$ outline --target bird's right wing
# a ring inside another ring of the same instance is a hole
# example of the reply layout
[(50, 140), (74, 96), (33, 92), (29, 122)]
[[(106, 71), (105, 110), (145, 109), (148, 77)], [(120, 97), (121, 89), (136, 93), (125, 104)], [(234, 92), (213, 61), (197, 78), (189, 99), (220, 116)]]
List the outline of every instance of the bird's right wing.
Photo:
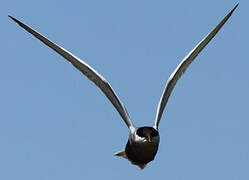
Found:
[(173, 89), (175, 86), (177, 82), (189, 66), (203, 49), (217, 33), (222, 27), (226, 22), (232, 14), (235, 9), (237, 8), (238, 4), (222, 19), (222, 20), (208, 35), (197, 44), (181, 62), (174, 71), (169, 78), (166, 86), (158, 104), (156, 117), (154, 127), (157, 129), (165, 107), (171, 94)]
[(45, 44), (54, 50), (63, 57), (70, 62), (90, 80), (96, 84), (102, 91), (111, 102), (119, 113), (130, 130), (133, 126), (134, 127), (130, 119), (127, 111), (125, 107), (122, 102), (121, 102), (112, 88), (105, 78), (103, 77), (96, 71), (82, 60), (75, 56), (71, 53), (63, 48), (57, 45), (39, 33), (15, 18), (11, 16), (9, 16), (12, 20), (19, 24), (20, 26), (33, 35)]

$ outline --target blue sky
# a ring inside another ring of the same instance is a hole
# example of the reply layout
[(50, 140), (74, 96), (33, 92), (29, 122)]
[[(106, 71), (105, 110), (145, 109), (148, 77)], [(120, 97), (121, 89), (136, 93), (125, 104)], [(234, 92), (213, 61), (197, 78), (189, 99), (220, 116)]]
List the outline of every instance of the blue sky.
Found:
[(21, 179), (29, 180), (106, 179), (141, 179), (202, 180), (228, 180), (249, 179), (248, 169), (249, 165), (249, 117), (248, 113), (249, 91), (248, 68), (249, 64), (248, 45), (249, 40), (248, 11), (249, 4), (248, 0), (241, 0), (239, 6), (227, 23), (196, 59), (177, 84), (165, 110), (159, 127), (161, 139), (158, 153), (155, 159), (142, 171), (125, 160), (114, 156), (114, 153), (124, 148), (128, 137), (128, 130), (118, 113), (99, 89), (61, 57), (11, 21), (6, 15), (11, 15), (21, 20), (84, 60), (107, 79), (126, 106), (133, 121), (137, 126), (150, 125), (154, 122), (157, 104), (168, 78), (180, 61), (233, 7), (238, 1), (231, 0), (221, 1), (199, 1), (195, 0), (181, 1), (166, 0), (162, 1), (130, 0), (122, 1), (118, 0), (56, 1), (24, 1), (10, 0), (2, 3), (0, 7), (1, 34), (0, 89), (0, 144), (0, 179), (8, 180)]

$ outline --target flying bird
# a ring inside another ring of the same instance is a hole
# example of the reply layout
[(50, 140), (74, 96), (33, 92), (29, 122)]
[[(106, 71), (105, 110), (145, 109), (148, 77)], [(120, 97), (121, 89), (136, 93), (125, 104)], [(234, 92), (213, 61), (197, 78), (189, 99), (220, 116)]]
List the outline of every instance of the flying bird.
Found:
[(106, 79), (101, 75), (94, 69), (88, 65), (88, 64), (65, 49), (51, 41), (41, 34), (22, 22), (11, 16), (8, 16), (23, 28), (66, 59), (89, 79), (99, 87), (105, 95), (110, 101), (116, 109), (122, 118), (129, 129), (129, 137), (125, 149), (121, 151), (114, 154), (114, 155), (122, 157), (128, 160), (133, 164), (138, 166), (140, 169), (144, 169), (146, 165), (154, 159), (158, 149), (159, 143), (159, 133), (158, 128), (163, 112), (174, 87), (180, 78), (188, 67), (194, 60), (202, 50), (217, 33), (222, 27), (230, 17), (239, 4), (235, 4), (237, 5), (221, 20), (219, 24), (200, 41), (187, 55), (180, 63), (176, 68), (169, 78), (166, 85), (158, 104), (156, 116), (155, 121), (153, 126), (136, 127), (132, 122), (124, 105), (118, 97), (113, 89)]

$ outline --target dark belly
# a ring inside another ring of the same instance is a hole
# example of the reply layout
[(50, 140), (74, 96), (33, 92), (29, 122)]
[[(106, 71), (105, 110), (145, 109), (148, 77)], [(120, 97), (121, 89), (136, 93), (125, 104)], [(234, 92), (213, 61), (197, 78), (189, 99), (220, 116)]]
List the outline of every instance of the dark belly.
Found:
[(128, 141), (125, 149), (126, 155), (128, 158), (132, 163), (137, 165), (142, 164), (146, 164), (153, 160), (157, 152), (158, 148), (158, 143), (152, 143), (154, 142), (148, 143), (150, 142), (142, 143), (132, 143), (132, 144)]

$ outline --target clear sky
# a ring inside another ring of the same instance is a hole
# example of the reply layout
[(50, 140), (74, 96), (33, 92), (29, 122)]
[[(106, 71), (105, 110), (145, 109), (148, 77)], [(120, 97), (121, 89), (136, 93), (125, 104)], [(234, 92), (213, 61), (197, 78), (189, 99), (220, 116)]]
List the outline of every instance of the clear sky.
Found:
[(234, 6), (239, 1), (231, 0), (209, 0), (205, 1), (195, 0), (95, 0), (73, 1), (28, 1), (10, 0), (1, 3), (0, 10), (1, 33), (0, 88), (0, 180), (31, 180), (126, 179), (148, 180), (155, 179), (186, 180), (244, 180), (249, 179), (249, 112), (249, 75), (248, 71), (249, 61), (248, 47), (249, 41), (249, 0), (239, 0), (240, 5), (221, 30), (196, 59), (177, 84), (165, 110), (159, 127), (161, 140), (157, 157), (142, 171), (125, 160), (112, 155), (124, 148), (128, 137), (128, 130), (118, 113), (100, 90), (69, 63), (6, 17), (11, 15), (26, 23), (82, 59), (93, 67), (107, 79), (127, 108), (133, 122), (138, 126), (153, 124), (159, 99), (169, 76), (181, 60)]

